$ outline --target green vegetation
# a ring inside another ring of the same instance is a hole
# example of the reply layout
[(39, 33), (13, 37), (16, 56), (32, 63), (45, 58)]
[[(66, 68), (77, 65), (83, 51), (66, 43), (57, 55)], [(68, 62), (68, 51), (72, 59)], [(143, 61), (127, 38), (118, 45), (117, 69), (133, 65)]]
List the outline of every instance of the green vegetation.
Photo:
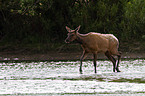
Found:
[(145, 50), (145, 41), (144, 43), (145, 37), (145, 0), (0, 0), (0, 47), (1, 51), (6, 50), (10, 48), (18, 50), (18, 48), (23, 49), (31, 49), (45, 52), (48, 47), (48, 50), (57, 50), (60, 46), (64, 44), (64, 40), (67, 35), (65, 28), (66, 25), (72, 28), (76, 28), (79, 25), (81, 25), (80, 33), (88, 33), (89, 31), (93, 31), (101, 33), (110, 33), (115, 35), (120, 41), (122, 51), (131, 51), (129, 52)]

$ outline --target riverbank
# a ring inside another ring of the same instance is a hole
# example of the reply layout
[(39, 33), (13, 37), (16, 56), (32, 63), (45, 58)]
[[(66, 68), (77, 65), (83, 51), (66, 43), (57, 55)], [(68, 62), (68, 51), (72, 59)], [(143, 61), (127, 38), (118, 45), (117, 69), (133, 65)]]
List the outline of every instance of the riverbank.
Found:
[[(29, 60), (36, 61), (46, 61), (44, 60), (48, 61), (55, 60), (55, 61), (64, 60), (79, 60), (82, 54), (82, 52), (73, 52), (75, 53), (67, 52), (49, 52), (41, 54), (40, 53), (36, 54), (38, 53), (33, 54), (17, 53), (12, 53), (0, 52), (0, 61), (4, 61), (13, 60), (18, 61), (16, 60), (25, 61)], [(122, 59), (136, 59), (145, 58), (145, 53), (131, 53), (123, 52), (122, 55)], [(107, 59), (105, 55), (101, 53), (99, 54), (98, 54), (97, 58), (100, 59)], [(86, 59), (91, 59), (93, 58), (92, 54), (89, 54)]]

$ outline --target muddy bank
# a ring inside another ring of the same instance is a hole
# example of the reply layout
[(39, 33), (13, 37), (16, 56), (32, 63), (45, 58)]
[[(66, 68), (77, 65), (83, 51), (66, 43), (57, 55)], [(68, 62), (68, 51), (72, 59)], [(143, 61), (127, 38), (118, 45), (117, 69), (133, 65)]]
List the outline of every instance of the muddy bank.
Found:
[[(62, 60), (79, 60), (82, 53), (83, 52), (68, 53), (70, 52), (66, 53), (52, 52), (45, 53), (43, 54), (29, 54), (21, 53), (23, 54), (19, 53), (7, 53), (1, 52), (0, 55), (0, 59), (1, 61), (14, 60), (23, 60), (21, 61), (26, 60), (49, 60), (47, 61), (53, 60), (57, 60), (55, 61)], [(128, 59), (126, 58), (130, 59), (134, 59), (145, 58), (145, 53), (129, 53), (123, 52), (122, 55), (122, 59)], [(105, 55), (100, 53), (97, 57), (99, 58), (97, 59), (107, 59)], [(93, 58), (92, 54), (89, 54), (86, 59), (91, 59)]]

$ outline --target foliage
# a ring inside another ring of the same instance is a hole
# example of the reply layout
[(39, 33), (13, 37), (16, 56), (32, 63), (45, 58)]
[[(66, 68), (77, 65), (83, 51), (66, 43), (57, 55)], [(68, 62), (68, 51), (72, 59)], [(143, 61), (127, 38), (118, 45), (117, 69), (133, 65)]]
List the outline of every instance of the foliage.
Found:
[(80, 25), (82, 26), (80, 32), (81, 33), (88, 33), (89, 31), (93, 31), (103, 33), (109, 33), (113, 34), (119, 38), (121, 42), (128, 41), (144, 41), (145, 29), (145, 0), (1, 0), (0, 3), (0, 42), (1, 46), (8, 44), (26, 45), (27, 44), (35, 44), (58, 43), (63, 43), (67, 33), (66, 32), (65, 27), (66, 25), (72, 28), (74, 28)]
[(126, 3), (124, 8), (125, 12), (124, 15), (124, 19), (122, 20), (123, 26), (123, 30), (124, 34), (123, 32), (122, 37), (128, 40), (133, 39), (141, 40), (142, 39), (141, 36), (143, 36), (145, 33), (145, 26), (144, 28), (145, 24), (145, 1), (143, 0), (133, 0), (131, 1), (130, 1)]

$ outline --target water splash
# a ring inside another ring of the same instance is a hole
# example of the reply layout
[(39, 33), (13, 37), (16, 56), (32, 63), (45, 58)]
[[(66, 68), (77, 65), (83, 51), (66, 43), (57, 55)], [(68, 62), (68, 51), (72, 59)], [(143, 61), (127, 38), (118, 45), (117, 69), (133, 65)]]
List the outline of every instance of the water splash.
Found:
[(83, 62), (83, 68), (84, 74), (79, 74), (79, 61), (68, 61), (64, 62), (60, 61), (56, 62), (53, 61), (49, 62), (3, 62), (0, 63), (0, 94), (32, 94), (30, 95), (39, 94), (44, 94), (48, 95), (53, 94), (107, 94), (125, 94), (129, 92), (131, 94), (145, 93), (145, 60), (143, 59), (139, 59), (137, 60), (126, 60), (122, 61), (120, 65), (120, 70), (123, 72), (117, 73), (112, 72), (112, 63), (109, 61), (98, 61), (97, 64), (97, 74), (94, 74), (93, 66), (92, 61), (87, 61)]

